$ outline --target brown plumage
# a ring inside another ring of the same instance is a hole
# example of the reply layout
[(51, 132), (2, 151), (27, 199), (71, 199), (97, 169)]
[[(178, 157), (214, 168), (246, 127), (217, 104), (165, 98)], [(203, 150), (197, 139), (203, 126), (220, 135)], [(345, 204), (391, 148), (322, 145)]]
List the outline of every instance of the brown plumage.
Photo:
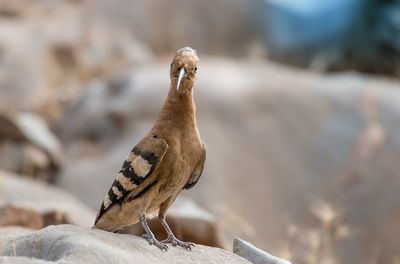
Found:
[[(201, 140), (197, 126), (195, 114), (196, 109), (193, 97), (193, 87), (196, 76), (198, 59), (196, 51), (190, 48), (183, 48), (177, 52), (173, 59), (170, 70), (171, 86), (167, 98), (156, 122), (150, 131), (133, 149), (129, 154), (103, 202), (96, 218), (94, 227), (108, 231), (115, 232), (140, 221), (146, 232), (144, 236), (150, 244), (154, 244), (161, 249), (167, 249), (166, 243), (170, 243), (190, 249), (194, 244), (180, 241), (173, 234), (165, 221), (166, 212), (183, 189), (189, 189), (196, 184), (203, 171), (206, 154), (205, 144)], [(168, 235), (167, 240), (157, 241), (147, 225), (146, 218), (153, 217), (157, 214)]]

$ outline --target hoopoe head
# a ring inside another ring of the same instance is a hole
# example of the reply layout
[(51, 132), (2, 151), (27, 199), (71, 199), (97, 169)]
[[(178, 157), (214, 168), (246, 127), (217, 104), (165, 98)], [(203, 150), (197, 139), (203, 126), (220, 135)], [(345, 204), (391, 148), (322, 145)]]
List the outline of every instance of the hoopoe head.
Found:
[(194, 82), (196, 78), (197, 69), (197, 65), (199, 60), (197, 56), (197, 51), (189, 47), (185, 47), (177, 51), (175, 55), (171, 64), (171, 68), (170, 75), (172, 84), (178, 92), (185, 92), (192, 89)]

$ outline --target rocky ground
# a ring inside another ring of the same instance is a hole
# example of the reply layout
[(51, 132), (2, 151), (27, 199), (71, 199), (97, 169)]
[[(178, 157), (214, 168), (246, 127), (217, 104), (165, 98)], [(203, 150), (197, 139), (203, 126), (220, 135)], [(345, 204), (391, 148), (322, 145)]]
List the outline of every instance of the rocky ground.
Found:
[(7, 241), (2, 246), (2, 250), (4, 257), (0, 256), (0, 260), (9, 263), (32, 263), (36, 264), (49, 263), (142, 263), (241, 263), (245, 264), (250, 262), (230, 252), (217, 248), (198, 245), (191, 251), (181, 249), (172, 247), (166, 252), (162, 251), (155, 247), (150, 247), (147, 242), (142, 238), (129, 235), (115, 234), (95, 229), (82, 228), (75, 225), (59, 225), (45, 228), (39, 231), (34, 232), (28, 231), (20, 231), (16, 234), (12, 232), (6, 232), (1, 236), (7, 236)]
[[(184, 192), (171, 210), (168, 220), (173, 230), (180, 238), (204, 245), (231, 250), (233, 238), (242, 237), (263, 249), (297, 263), (398, 263), (400, 236), (398, 230), (400, 198), (397, 159), (400, 153), (400, 142), (397, 137), (400, 126), (400, 80), (351, 72), (328, 74), (285, 66), (264, 59), (257, 45), (239, 46), (246, 56), (239, 60), (202, 53), (201, 49), (216, 53), (232, 41), (227, 33), (200, 47), (200, 61), (195, 93), (199, 129), (208, 149), (205, 172), (195, 188)], [(142, 35), (138, 38), (127, 29), (110, 24), (90, 8), (90, 1), (51, 1), (35, 0), (32, 9), (29, 1), (0, 2), (0, 250), (3, 260), (13, 263), (29, 263), (31, 256), (38, 263), (108, 259), (116, 263), (147, 258), (154, 262), (165, 260), (166, 254), (159, 252), (131, 234), (141, 235), (142, 231), (138, 225), (126, 230), (124, 234), (111, 234), (90, 229), (101, 201), (130, 149), (152, 125), (166, 95), (169, 83), (168, 72), (171, 54), (163, 52), (181, 43), (178, 36), (167, 45), (158, 47), (164, 36)], [(227, 251), (200, 246), (192, 253), (175, 249), (168, 253), (174, 263), (205, 260), (246, 263)], [(248, 8), (236, 13), (239, 1), (226, 10), (233, 17), (247, 17)], [(165, 236), (156, 220), (150, 226), (160, 238)], [(206, 2), (198, 8), (207, 14), (208, 6)], [(215, 32), (227, 32), (223, 24)], [(104, 3), (98, 9), (103, 10), (108, 6)]]

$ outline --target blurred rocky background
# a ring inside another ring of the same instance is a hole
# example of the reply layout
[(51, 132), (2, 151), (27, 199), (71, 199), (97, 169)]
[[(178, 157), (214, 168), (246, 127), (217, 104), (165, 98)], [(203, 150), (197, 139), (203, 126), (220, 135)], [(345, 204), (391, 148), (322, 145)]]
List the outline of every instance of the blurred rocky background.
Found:
[[(398, 160), (400, 153), (400, 0), (301, 1), (277, 0), (150, 0), (146, 1), (130, 0), (0, 0), (0, 253), (10, 234), (23, 233), (56, 224), (71, 224), (90, 227), (104, 196), (131, 147), (149, 130), (156, 117), (168, 90), (170, 58), (180, 47), (191, 46), (199, 51), (200, 61), (195, 93), (199, 128), (208, 151), (205, 173), (195, 188), (184, 192), (171, 211), (168, 221), (180, 237), (197, 243), (230, 249), (234, 237), (241, 237), (261, 248), (295, 263), (393, 263), (400, 264), (400, 168)], [(143, 232), (135, 225), (124, 232), (134, 234)], [(158, 236), (164, 236), (156, 222), (151, 222)]]

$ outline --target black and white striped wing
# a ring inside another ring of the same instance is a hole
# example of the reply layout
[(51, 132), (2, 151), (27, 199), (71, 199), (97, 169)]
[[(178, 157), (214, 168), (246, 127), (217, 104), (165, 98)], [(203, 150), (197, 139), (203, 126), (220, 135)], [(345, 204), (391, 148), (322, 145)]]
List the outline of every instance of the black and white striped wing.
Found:
[(149, 135), (141, 140), (132, 150), (124, 162), (111, 187), (105, 197), (95, 221), (95, 224), (108, 209), (115, 203), (121, 203), (128, 194), (140, 185), (150, 176), (160, 163), (168, 148), (167, 142), (163, 139), (155, 136)]

